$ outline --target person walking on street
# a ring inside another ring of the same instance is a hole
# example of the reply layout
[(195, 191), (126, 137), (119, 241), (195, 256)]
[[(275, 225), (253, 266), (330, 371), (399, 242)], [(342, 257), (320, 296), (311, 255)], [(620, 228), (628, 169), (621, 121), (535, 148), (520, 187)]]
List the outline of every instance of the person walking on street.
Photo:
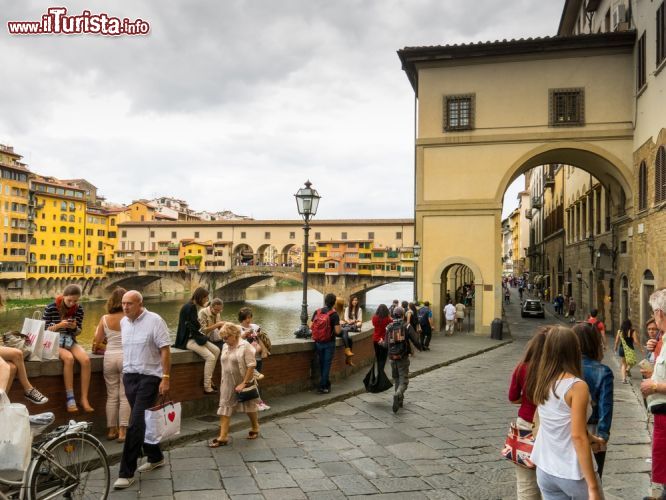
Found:
[(464, 305), (460, 300), (455, 306), (455, 310), (456, 310), (455, 314), (457, 330), (461, 333), (462, 331), (466, 310)]
[(452, 336), (454, 332), (455, 321), (456, 317), (456, 308), (450, 299), (443, 310), (446, 322), (445, 333), (446, 336)]
[(429, 301), (425, 301), (422, 307), (418, 311), (418, 322), (421, 329), (420, 338), (420, 343), (423, 351), (428, 351), (430, 350), (429, 346), (432, 335), (433, 325), (432, 312), (429, 306), (430, 305)]
[(386, 331), (385, 344), (392, 367), (392, 374), (395, 386), (395, 392), (393, 398), (392, 410), (395, 414), (402, 405), (403, 407), (404, 397), (409, 382), (408, 378), (410, 362), (409, 357), (412, 353), (412, 344), (419, 350), (423, 350), (418, 337), (412, 326), (404, 322), (404, 310), (398, 306), (393, 310), (393, 322), (387, 326)]
[[(123, 381), (127, 398), (131, 408), (130, 420), (122, 453), (118, 478), (114, 484), (114, 489), (126, 489), (135, 482), (134, 475), (136, 471), (143, 473), (164, 465), (164, 457), (158, 444), (145, 443), (145, 411), (155, 405), (158, 395), (165, 396), (169, 393), (170, 382), (170, 336), (165, 322), (160, 316), (147, 310), (143, 304), (143, 298), (139, 292), (133, 290), (127, 292), (122, 299), (122, 305), (125, 316), (120, 322), (123, 351)], [(147, 457), (147, 462), (137, 468), (137, 462), (142, 450)]]
[(334, 308), (336, 300), (336, 295), (332, 293), (328, 293), (324, 298), (324, 307), (316, 310), (311, 319), (311, 324), (312, 338), (314, 342), (316, 354), (318, 358), (320, 373), (319, 386), (317, 392), (320, 394), (329, 394), (331, 385), (329, 377), (331, 365), (335, 352), (335, 338), (341, 333), (340, 317)]
[(575, 300), (572, 295), (569, 299), (567, 312), (569, 319), (569, 323), (573, 323), (577, 320), (575, 319), (576, 309), (576, 304)]
[(625, 319), (622, 323), (620, 328), (617, 332), (614, 345), (614, 350), (621, 359), (621, 368), (622, 382), (625, 384), (630, 383), (631, 377), (630, 369), (632, 368), (627, 362), (628, 353), (626, 351), (630, 349), (635, 351), (637, 346), (642, 352), (642, 347), (639, 340), (637, 331), (633, 329), (631, 321), (629, 319)]
[(601, 345), (605, 351), (607, 347), (606, 340), (606, 328), (604, 324), (598, 317), (598, 309), (594, 308), (590, 310), (590, 314), (586, 321), (593, 326), (595, 331), (599, 334)]

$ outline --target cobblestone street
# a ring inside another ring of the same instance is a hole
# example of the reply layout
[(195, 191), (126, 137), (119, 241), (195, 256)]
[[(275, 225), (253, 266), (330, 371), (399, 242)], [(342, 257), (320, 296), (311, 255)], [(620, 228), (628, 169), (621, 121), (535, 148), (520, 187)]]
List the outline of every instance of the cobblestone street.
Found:
[[(509, 376), (531, 332), (540, 320), (520, 320), (516, 298), (506, 313), (515, 340), (512, 344), (411, 379), (404, 406), (396, 415), (391, 412), (391, 391), (381, 394), (365, 394), (262, 424), (260, 439), (252, 441), (245, 440), (246, 431), (234, 433), (230, 446), (209, 450), (202, 441), (172, 450), (166, 454), (168, 465), (145, 475), (130, 490), (112, 493), (112, 498), (160, 497), (194, 500), (208, 498), (276, 499), (368, 497), (381, 498), (484, 499), (515, 499), (515, 476), (512, 464), (498, 458), (509, 420), (515, 416), (517, 410), (507, 400)], [(616, 375), (615, 413), (604, 477), (606, 499), (638, 499), (648, 493), (650, 464), (645, 462), (650, 454), (645, 412), (634, 394), (632, 386), (619, 383)], [(607, 363), (616, 371), (616, 360), (606, 359)], [(118, 476), (115, 465), (111, 479)], [(554, 318), (548, 314), (546, 321), (552, 323)]]

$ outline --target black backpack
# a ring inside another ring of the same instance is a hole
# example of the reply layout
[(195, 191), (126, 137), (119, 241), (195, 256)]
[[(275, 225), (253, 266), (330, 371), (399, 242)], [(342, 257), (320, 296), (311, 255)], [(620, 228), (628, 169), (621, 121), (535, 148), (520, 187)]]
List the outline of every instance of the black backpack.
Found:
[(429, 319), (428, 314), (430, 310), (427, 306), (423, 306), (422, 308), (418, 310), (418, 322), (422, 329), (429, 329), (430, 327)]
[(409, 354), (409, 348), (407, 334), (407, 328), (405, 324), (401, 322), (395, 322), (387, 326), (386, 333), (386, 338), (385, 342), (388, 353), (388, 358), (392, 360), (398, 360), (402, 359)]

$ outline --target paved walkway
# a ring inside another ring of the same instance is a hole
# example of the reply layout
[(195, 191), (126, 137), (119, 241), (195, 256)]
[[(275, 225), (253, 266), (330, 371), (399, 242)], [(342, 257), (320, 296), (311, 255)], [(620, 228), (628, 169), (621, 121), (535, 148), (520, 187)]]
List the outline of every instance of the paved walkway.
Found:
[[(450, 338), (437, 337), (430, 352), (417, 354), (412, 365), (416, 369), (459, 358), (466, 358), (411, 379), (404, 406), (396, 415), (391, 410), (391, 394), (358, 394), (343, 398), (342, 386), (334, 389), (341, 392), (330, 404), (278, 417), (261, 425), (261, 438), (253, 441), (245, 440), (246, 430), (233, 432), (230, 446), (209, 450), (203, 441), (196, 441), (167, 451), (167, 466), (141, 476), (132, 489), (113, 493), (112, 498), (160, 497), (192, 500), (210, 498), (266, 499), (390, 498), (484, 499), (515, 498), (515, 477), (512, 464), (497, 458), (509, 421), (517, 411), (506, 399), (509, 376), (535, 326), (543, 321), (519, 319), (517, 297), (507, 309), (507, 321), (511, 325), (514, 342), (472, 357), (465, 357), (488, 346), (497, 346), (497, 341), (463, 335)], [(632, 385), (616, 384), (615, 413), (604, 481), (607, 500), (641, 498), (648, 490), (649, 452), (646, 414), (632, 391)], [(348, 381), (348, 389), (358, 390), (362, 386), (358, 378)], [(294, 396), (308, 404), (315, 394)], [(282, 399), (269, 402), (281, 412)], [(208, 435), (214, 434), (214, 423), (206, 423)], [(117, 466), (113, 466), (112, 480), (117, 476)]]

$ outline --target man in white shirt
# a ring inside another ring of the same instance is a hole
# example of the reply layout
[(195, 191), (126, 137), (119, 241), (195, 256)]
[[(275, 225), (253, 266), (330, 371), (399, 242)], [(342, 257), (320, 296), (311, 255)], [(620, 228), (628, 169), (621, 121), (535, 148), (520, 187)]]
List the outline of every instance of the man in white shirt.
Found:
[(449, 299), (447, 304), (444, 308), (444, 313), (446, 322), (445, 335), (449, 336), (453, 335), (454, 330), (456, 309), (454, 305), (452, 304), (452, 300)]
[[(123, 382), (127, 399), (131, 407), (131, 415), (120, 464), (119, 477), (114, 484), (115, 489), (129, 488), (135, 481), (134, 476), (135, 472), (147, 472), (164, 465), (164, 457), (158, 444), (145, 443), (145, 421), (144, 412), (155, 404), (158, 395), (166, 396), (169, 390), (170, 368), (170, 336), (164, 320), (160, 316), (145, 309), (141, 294), (136, 291), (129, 291), (122, 297), (122, 305), (125, 316), (120, 322), (123, 348)], [(148, 460), (137, 469), (137, 462), (142, 449)]]

